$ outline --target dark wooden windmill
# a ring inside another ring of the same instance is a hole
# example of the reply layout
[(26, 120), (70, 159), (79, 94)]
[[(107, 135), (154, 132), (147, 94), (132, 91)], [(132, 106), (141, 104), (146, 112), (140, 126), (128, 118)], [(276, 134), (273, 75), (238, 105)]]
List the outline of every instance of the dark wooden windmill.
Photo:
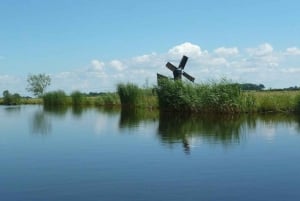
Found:
[[(166, 65), (166, 67), (172, 71), (173, 73), (174, 80), (181, 80), (183, 75), (185, 77), (192, 82), (194, 82), (195, 78), (190, 75), (184, 71), (184, 69), (188, 59), (188, 57), (184, 55), (182, 58), (178, 67), (175, 66), (169, 62)], [(157, 73), (157, 78), (158, 80), (162, 78), (168, 78), (165, 76)]]

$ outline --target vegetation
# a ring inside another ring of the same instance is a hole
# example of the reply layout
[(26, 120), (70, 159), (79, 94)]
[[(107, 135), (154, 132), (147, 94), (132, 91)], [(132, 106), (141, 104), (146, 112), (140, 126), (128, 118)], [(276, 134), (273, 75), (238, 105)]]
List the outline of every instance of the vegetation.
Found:
[(193, 84), (182, 82), (176, 82), (168, 80), (163, 80), (157, 88), (157, 91), (159, 103), (159, 107), (164, 110), (200, 112), (209, 113), (242, 113), (257, 112), (261, 113), (270, 112), (300, 112), (300, 92), (296, 91), (242, 91), (239, 84), (234, 84), (224, 79), (219, 82), (212, 82), (208, 84)]
[(6, 89), (3, 93), (3, 97), (2, 104), (7, 105), (19, 105), (21, 102), (21, 96), (17, 93), (13, 94), (9, 94), (11, 93), (7, 90)]
[(28, 85), (26, 89), (28, 90), (26, 91), (32, 92), (34, 96), (36, 96), (41, 97), (44, 93), (46, 87), (50, 85), (51, 81), (51, 79), (49, 75), (41, 74), (37, 74), (39, 75), (29, 75), (27, 79)]
[(117, 92), (120, 98), (120, 100), (122, 107), (135, 107), (139, 105), (139, 101), (141, 96), (141, 92), (140, 88), (136, 85), (131, 83), (126, 83), (128, 84), (118, 84), (117, 87)]
[(86, 100), (84, 94), (78, 91), (74, 91), (71, 95), (72, 101), (73, 106), (83, 106), (86, 102)]
[(44, 95), (43, 97), (43, 101), (44, 105), (48, 107), (57, 106), (64, 106), (68, 105), (70, 101), (65, 92), (64, 92), (60, 90), (57, 91), (49, 92)]
[(245, 83), (241, 84), (237, 84), (240, 86), (241, 90), (257, 90), (259, 91), (264, 89), (266, 87), (262, 84), (258, 84), (260, 85), (249, 83)]
[[(108, 107), (122, 106), (122, 108), (137, 108), (158, 109), (161, 111), (180, 111), (196, 113), (259, 113), (282, 112), (296, 112), (300, 113), (300, 92), (297, 87), (287, 88), (287, 90), (262, 90), (265, 86), (261, 84), (257, 85), (248, 83), (244, 84), (233, 83), (225, 79), (219, 81), (199, 84), (189, 83), (181, 81), (175, 81), (163, 78), (155, 88), (140, 88), (136, 85), (131, 83), (123, 84), (124, 83), (117, 84), (117, 93), (91, 92), (87, 94), (79, 91), (75, 91), (68, 96), (64, 91), (55, 91), (47, 93), (39, 98), (22, 97), (18, 94), (11, 94), (7, 89), (3, 93), (3, 98), (0, 98), (0, 104), (10, 105), (21, 104), (43, 104), (48, 107), (51, 106), (73, 106), (77, 108), (84, 106), (110, 106)], [(44, 88), (50, 84), (50, 77), (43, 74), (29, 76), (28, 80), (32, 88), (30, 90), (39, 96), (44, 93)]]
[(220, 83), (211, 82), (210, 84), (192, 84), (179, 81), (171, 81), (166, 79), (161, 82), (157, 89), (158, 98), (160, 107), (167, 110), (178, 111), (205, 112), (228, 113), (233, 113), (240, 112), (245, 109), (244, 105), (248, 103), (249, 96), (243, 96), (240, 89), (239, 85), (231, 83), (223, 79)]

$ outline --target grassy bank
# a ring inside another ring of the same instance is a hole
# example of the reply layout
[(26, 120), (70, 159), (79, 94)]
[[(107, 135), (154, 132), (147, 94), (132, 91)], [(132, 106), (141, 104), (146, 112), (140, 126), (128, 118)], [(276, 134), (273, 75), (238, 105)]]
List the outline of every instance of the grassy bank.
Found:
[[(182, 111), (194, 113), (260, 113), (283, 112), (296, 112), (300, 113), (300, 91), (242, 91), (238, 85), (225, 80), (201, 84), (188, 83), (179, 81), (163, 80), (160, 85), (153, 88), (141, 88), (134, 84), (130, 83), (117, 85), (117, 93), (100, 93), (93, 96), (76, 91), (68, 95), (62, 91), (57, 91), (46, 93), (42, 98), (21, 98), (20, 104), (43, 104), (46, 106), (72, 106), (76, 107), (89, 106), (100, 107), (104, 106), (115, 107), (131, 108), (158, 109), (162, 111)], [(0, 104), (4, 104), (3, 98), (0, 98)]]
[(239, 85), (230, 82), (226, 80), (222, 80), (218, 82), (214, 82), (202, 84), (194, 84), (182, 82), (176, 82), (168, 80), (163, 80), (157, 88), (157, 93), (160, 110), (180, 111), (184, 111), (196, 113), (255, 113), (278, 112), (300, 112), (300, 91), (261, 91), (249, 92), (241, 91)]

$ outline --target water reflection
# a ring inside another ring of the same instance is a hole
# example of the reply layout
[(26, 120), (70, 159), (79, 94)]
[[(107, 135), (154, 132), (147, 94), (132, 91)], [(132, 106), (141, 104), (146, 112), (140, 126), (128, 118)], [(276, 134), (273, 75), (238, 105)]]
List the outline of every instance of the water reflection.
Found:
[(20, 113), (21, 109), (21, 107), (19, 106), (5, 106), (5, 110), (6, 114), (15, 113)]
[(157, 120), (158, 118), (158, 111), (147, 110), (133, 109), (124, 109), (124, 107), (121, 111), (120, 119), (119, 122), (119, 126), (121, 129), (124, 128), (131, 128), (138, 127), (141, 122), (149, 121), (152, 122)]
[(216, 143), (220, 143), (224, 145), (239, 143), (240, 141), (242, 130), (251, 128), (255, 128), (255, 119), (244, 116), (225, 116), (211, 115), (191, 116), (179, 114), (161, 113), (159, 120), (158, 134), (160, 138), (164, 143), (171, 144), (181, 142), (186, 153), (190, 153), (190, 139), (197, 137), (214, 144)]
[(68, 106), (63, 106), (64, 105), (60, 106), (44, 106), (43, 108), (44, 112), (49, 114), (54, 115), (58, 117), (64, 117), (66, 114), (69, 108)]
[(39, 110), (35, 112), (32, 118), (31, 125), (31, 133), (36, 134), (46, 135), (50, 133), (52, 128), (52, 126), (51, 121), (48, 115), (47, 116), (43, 110)]

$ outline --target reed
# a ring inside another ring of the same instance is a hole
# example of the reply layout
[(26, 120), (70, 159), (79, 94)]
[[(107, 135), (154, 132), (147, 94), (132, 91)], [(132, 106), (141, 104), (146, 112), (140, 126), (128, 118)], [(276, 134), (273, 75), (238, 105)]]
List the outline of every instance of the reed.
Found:
[(157, 88), (158, 100), (160, 109), (164, 110), (181, 111), (201, 112), (228, 113), (232, 113), (241, 112), (244, 108), (249, 98), (242, 95), (239, 85), (231, 83), (224, 79), (219, 82), (211, 82), (207, 84), (192, 84), (180, 81), (172, 81), (167, 79), (160, 82), (160, 84)]
[(141, 89), (136, 85), (131, 83), (123, 84), (121, 83), (117, 85), (117, 92), (120, 98), (121, 106), (124, 107), (135, 107), (139, 106), (139, 104), (141, 96)]
[(84, 94), (79, 91), (75, 91), (71, 93), (72, 103), (73, 106), (82, 106), (86, 104), (86, 98)]
[(57, 91), (50, 92), (46, 93), (43, 97), (43, 100), (44, 106), (50, 106), (48, 107), (55, 106), (64, 106), (69, 105), (71, 101), (67, 96), (64, 91), (59, 90)]
[(113, 93), (107, 93), (102, 95), (101, 95), (93, 98), (91, 102), (94, 104), (92, 105), (99, 106), (119, 106), (120, 104), (120, 99), (118, 95), (119, 94)]

